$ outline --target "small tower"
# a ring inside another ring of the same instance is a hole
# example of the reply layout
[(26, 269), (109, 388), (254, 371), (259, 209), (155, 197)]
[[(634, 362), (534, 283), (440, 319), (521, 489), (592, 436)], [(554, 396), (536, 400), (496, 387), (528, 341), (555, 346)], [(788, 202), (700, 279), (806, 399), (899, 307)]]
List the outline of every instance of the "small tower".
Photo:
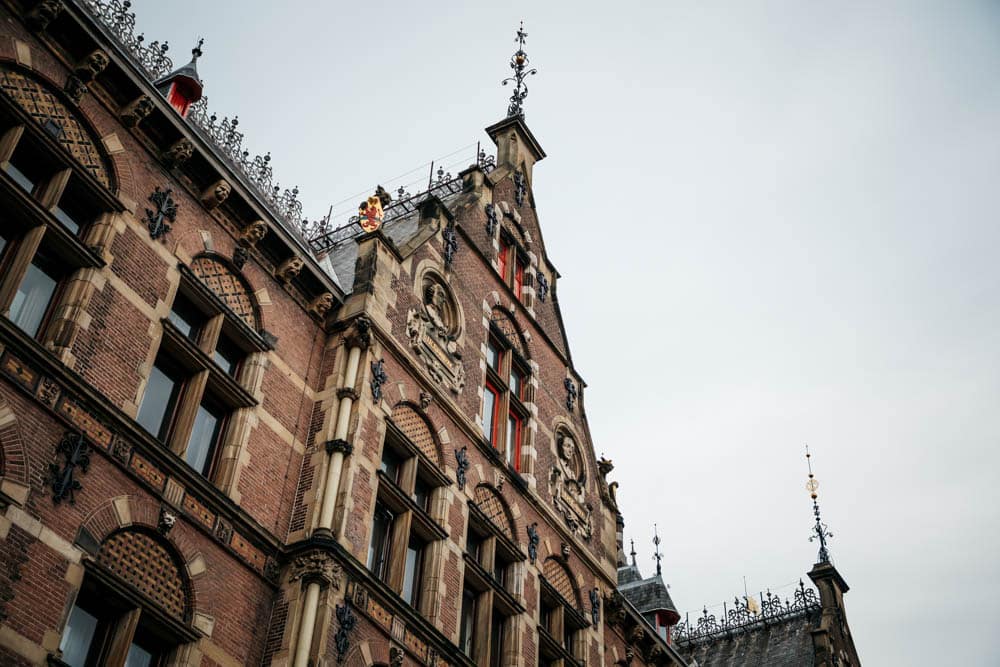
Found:
[(200, 39), (197, 45), (192, 51), (192, 58), (190, 62), (168, 74), (154, 83), (157, 89), (162, 93), (169, 103), (182, 117), (186, 117), (192, 105), (202, 98), (203, 84), (197, 72), (197, 60), (202, 54), (201, 48), (205, 39)]

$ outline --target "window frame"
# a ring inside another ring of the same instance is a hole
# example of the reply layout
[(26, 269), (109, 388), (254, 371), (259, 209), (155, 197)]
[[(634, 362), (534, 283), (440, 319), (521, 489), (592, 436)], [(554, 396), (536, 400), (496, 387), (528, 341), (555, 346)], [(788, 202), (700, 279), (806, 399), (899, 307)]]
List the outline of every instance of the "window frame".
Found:
[(523, 300), (524, 276), (529, 267), (529, 257), (527, 253), (507, 230), (501, 229), (498, 240), (497, 272), (503, 282), (514, 294), (518, 301)]
[[(483, 434), (490, 447), (496, 451), (508, 468), (519, 474), (523, 471), (523, 449), (525, 442), (525, 433), (530, 414), (527, 404), (531, 377), (530, 366), (505, 339), (503, 335), (491, 324), (487, 340), (486, 378), (484, 383), (483, 400), (481, 405)], [(514, 417), (518, 422), (514, 442), (510, 444), (509, 420)], [(486, 414), (486, 397), (488, 393), (494, 396), (492, 416)], [(488, 362), (492, 350), (497, 350), (497, 362), (495, 366)], [(511, 379), (516, 374), (518, 392), (513, 392)]]
[[(574, 653), (574, 646), (577, 642), (581, 632), (591, 625), (584, 615), (560, 594), (544, 575), (539, 574), (539, 621), (544, 620), (541, 610), (545, 610), (545, 619), (550, 627), (540, 621), (537, 627), (539, 638), (539, 663), (562, 660), (567, 664), (582, 666), (584, 661)], [(567, 646), (567, 640), (571, 645)]]

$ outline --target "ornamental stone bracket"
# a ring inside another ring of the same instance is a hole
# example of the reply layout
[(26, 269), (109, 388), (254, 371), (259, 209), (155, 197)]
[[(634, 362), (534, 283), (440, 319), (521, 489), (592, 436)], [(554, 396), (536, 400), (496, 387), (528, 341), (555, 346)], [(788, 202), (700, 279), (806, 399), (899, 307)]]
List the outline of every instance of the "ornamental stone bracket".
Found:
[(592, 537), (592, 507), (586, 500), (585, 488), (586, 478), (582, 457), (573, 437), (565, 433), (558, 434), (556, 465), (552, 468), (549, 478), (549, 486), (555, 508), (563, 517), (568, 527), (573, 534), (586, 540)]
[(289, 584), (300, 580), (304, 583), (318, 583), (322, 586), (328, 586), (335, 590), (340, 590), (343, 577), (342, 566), (334, 560), (331, 554), (321, 550), (314, 550), (298, 556), (291, 561), (289, 568)]

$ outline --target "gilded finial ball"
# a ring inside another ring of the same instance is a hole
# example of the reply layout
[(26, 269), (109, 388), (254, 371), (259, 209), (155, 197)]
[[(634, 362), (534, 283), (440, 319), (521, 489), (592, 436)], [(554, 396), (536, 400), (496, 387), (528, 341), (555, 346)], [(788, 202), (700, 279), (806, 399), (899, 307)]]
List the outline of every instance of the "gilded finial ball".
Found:
[(526, 59), (525, 54), (524, 54), (520, 52), (515, 56), (515, 62), (519, 65), (523, 65)]

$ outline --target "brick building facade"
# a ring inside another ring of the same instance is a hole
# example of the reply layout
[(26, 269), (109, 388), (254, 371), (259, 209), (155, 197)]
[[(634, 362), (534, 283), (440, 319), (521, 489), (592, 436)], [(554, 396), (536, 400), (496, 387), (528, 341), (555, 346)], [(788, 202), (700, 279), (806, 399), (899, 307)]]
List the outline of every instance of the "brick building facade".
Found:
[(533, 166), (546, 155), (518, 113), (486, 129), (498, 152), (416, 195), (371, 197), (347, 227), (305, 236), (295, 193), (274, 186), (268, 157), (249, 157), (234, 122), (206, 114), (196, 61), (175, 69), (160, 46), (134, 35), (134, 16), (117, 0), (8, 0), (0, 5), (0, 253), (0, 660), (3, 664), (214, 665), (680, 665), (686, 662), (616, 589), (620, 548), (610, 462), (596, 459), (585, 419), (583, 381), (572, 364), (558, 309), (558, 273), (547, 255), (532, 199)]

